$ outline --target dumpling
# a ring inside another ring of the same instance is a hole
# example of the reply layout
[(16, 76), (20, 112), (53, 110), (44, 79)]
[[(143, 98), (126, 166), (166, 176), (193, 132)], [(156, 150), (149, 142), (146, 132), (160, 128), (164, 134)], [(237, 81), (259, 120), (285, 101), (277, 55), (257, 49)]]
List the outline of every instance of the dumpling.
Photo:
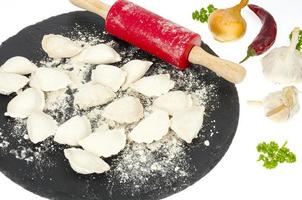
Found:
[(143, 77), (153, 64), (153, 62), (146, 61), (140, 60), (132, 60), (124, 65), (122, 68), (126, 73), (127, 71), (127, 76), (126, 81), (123, 86), (122, 89), (127, 89), (130, 85), (130, 84), (135, 82)]
[(77, 42), (73, 41), (68, 38), (64, 37), (65, 36), (59, 35), (50, 34), (44, 36), (42, 42), (42, 46), (43, 50), (47, 53), (50, 58), (70, 58), (78, 54), (82, 51), (82, 45)]
[(102, 115), (104, 117), (107, 119), (115, 121), (119, 123), (126, 123), (128, 124), (139, 121), (144, 115), (144, 110), (142, 104), (141, 104), (139, 99), (134, 97), (128, 96), (119, 99), (113, 102), (106, 107), (105, 108)]
[(34, 112), (28, 117), (27, 122), (27, 129), (29, 137), (29, 138), (32, 142), (36, 144), (43, 141), (49, 137), (55, 134), (55, 132), (57, 128), (57, 122), (50, 116), (42, 112)]
[(17, 56), (15, 57), (13, 57), (6, 61), (0, 68), (0, 72), (11, 73), (13, 73), (21, 75), (25, 75), (33, 73), (37, 68), (37, 66), (26, 58), (25, 57)]
[(41, 111), (44, 109), (45, 103), (45, 98), (44, 93), (36, 89), (32, 88), (28, 88), (19, 94), (9, 102), (7, 107), (7, 111), (4, 116), (9, 116), (13, 118), (19, 118), (23, 119), (28, 117), (32, 112), (37, 111)]
[(31, 87), (39, 89), (46, 92), (56, 91), (65, 88), (70, 84), (71, 84), (71, 81), (68, 75), (63, 71), (58, 69), (52, 68), (38, 68), (34, 74), (33, 72), (33, 74), (30, 81), (30, 85)]
[(75, 116), (64, 123), (60, 126), (59, 127), (55, 135), (54, 140), (55, 141), (61, 144), (67, 144), (71, 146), (78, 146), (78, 142), (82, 139), (86, 137), (91, 134), (91, 126), (90, 122), (87, 117), (83, 116), (84, 117), (79, 116)]
[(104, 157), (107, 158), (117, 154), (122, 150), (123, 150), (126, 144), (126, 137), (125, 130), (123, 129), (115, 129), (113, 130), (101, 131), (93, 133), (86, 138), (80, 141), (79, 144), (86, 150), (100, 157)]
[(79, 89), (78, 93), (75, 94), (75, 98), (74, 103), (82, 109), (87, 109), (91, 107), (102, 105), (107, 103), (111, 101), (115, 98), (116, 95), (109, 89), (104, 86), (90, 82), (89, 83), (82, 85)]
[(188, 143), (191, 143), (193, 139), (197, 137), (199, 132), (202, 127), (203, 123), (203, 119), (204, 113), (205, 108), (202, 106), (198, 107), (192, 107), (188, 109), (179, 112), (175, 114), (174, 115), (171, 120), (171, 129), (175, 132), (178, 137), (182, 139)]
[(129, 137), (132, 141), (139, 143), (151, 143), (155, 141), (159, 140), (168, 133), (170, 125), (170, 121), (168, 113), (159, 110), (154, 112), (141, 121), (134, 129), (130, 132)]
[(73, 62), (78, 62), (90, 64), (108, 64), (115, 63), (121, 61), (121, 57), (120, 56), (114, 49), (107, 45), (103, 44), (98, 44), (100, 45), (93, 46), (89, 46), (84, 49), (81, 53), (72, 59)]
[(70, 164), (72, 169), (76, 172), (80, 174), (84, 174), (85, 175), (95, 173), (100, 174), (110, 170), (110, 166), (103, 160), (95, 155), (87, 151), (80, 149), (75, 148), (71, 148), (69, 149), (65, 149), (64, 152), (65, 157), (67, 158)]
[(127, 73), (120, 69), (120, 68), (110, 65), (98, 65), (95, 70), (92, 71), (92, 76), (91, 78), (93, 82), (101, 84), (111, 89), (113, 90), (111, 91), (117, 92), (124, 83), (126, 79)]
[(7, 95), (9, 95), (20, 90), (21, 89), (29, 82), (29, 79), (26, 77), (21, 75), (9, 73), (4, 73), (0, 72), (0, 94)]
[(192, 100), (191, 96), (181, 91), (173, 91), (159, 97), (154, 101), (153, 106), (155, 109), (159, 109), (167, 112), (171, 115), (172, 115), (177, 112), (184, 110), (191, 107), (192, 105)]
[(143, 78), (131, 85), (131, 88), (140, 93), (148, 97), (150, 97), (159, 96), (168, 92), (175, 86), (175, 82), (171, 80), (170, 79), (170, 75), (168, 74), (163, 74), (159, 75), (155, 75)]

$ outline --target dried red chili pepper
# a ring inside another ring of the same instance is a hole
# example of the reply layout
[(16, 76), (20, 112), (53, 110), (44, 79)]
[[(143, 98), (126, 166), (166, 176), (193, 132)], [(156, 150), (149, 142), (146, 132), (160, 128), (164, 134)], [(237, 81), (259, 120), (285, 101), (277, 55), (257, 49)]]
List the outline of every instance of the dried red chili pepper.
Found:
[(277, 26), (276, 22), (273, 17), (269, 12), (262, 8), (256, 5), (249, 4), (248, 6), (260, 19), (263, 25), (260, 32), (253, 42), (249, 45), (247, 52), (247, 56), (239, 63), (241, 63), (245, 61), (249, 58), (255, 56), (260, 55), (267, 51), (274, 43), (276, 39), (277, 31)]

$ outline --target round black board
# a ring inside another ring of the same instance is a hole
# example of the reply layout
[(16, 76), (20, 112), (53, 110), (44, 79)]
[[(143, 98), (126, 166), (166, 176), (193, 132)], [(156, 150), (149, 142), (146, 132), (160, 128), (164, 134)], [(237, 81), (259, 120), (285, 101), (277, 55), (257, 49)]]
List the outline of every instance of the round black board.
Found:
[[(45, 150), (44, 155), (41, 162), (51, 160), (52, 166), (41, 165), (37, 166), (35, 162), (30, 162), (17, 158), (11, 150), (20, 148), (21, 145), (37, 148), (27, 140), (18, 139), (19, 136), (13, 133), (14, 119), (9, 118), (4, 116), (7, 104), (14, 95), (8, 97), (0, 95), (0, 127), (1, 131), (0, 140), (0, 144), (2, 141), (2, 149), (0, 146), (0, 171), (9, 178), (29, 191), (50, 199), (65, 200), (108, 200), (161, 199), (180, 191), (193, 184), (207, 174), (220, 160), (226, 152), (235, 134), (238, 122), (239, 114), (239, 105), (237, 92), (234, 85), (218, 77), (213, 73), (202, 67), (192, 65), (189, 70), (198, 76), (198, 81), (206, 86), (211, 84), (215, 86), (215, 102), (210, 99), (208, 103), (218, 104), (214, 109), (208, 110), (204, 120), (204, 126), (200, 133), (198, 138), (194, 140), (191, 145), (187, 145), (186, 152), (190, 169), (191, 175), (183, 179), (180, 178), (168, 183), (165, 180), (170, 178), (158, 173), (153, 176), (147, 184), (152, 184), (152, 187), (143, 187), (134, 193), (126, 190), (131, 190), (131, 186), (125, 187), (117, 180), (106, 174), (96, 175), (79, 175), (72, 171), (64, 157), (62, 150), (64, 146), (53, 144), (54, 148), (52, 151)], [(130, 58), (144, 59), (151, 60), (155, 63), (164, 63), (167, 69), (175, 71), (173, 67), (154, 57), (132, 46), (109, 35), (104, 32), (104, 21), (99, 17), (93, 14), (86, 12), (74, 12), (54, 17), (34, 25), (26, 28), (3, 43), (0, 47), (0, 65), (12, 56), (24, 56), (37, 63), (47, 57), (41, 48), (41, 42), (43, 35), (51, 33), (56, 34), (68, 35), (73, 32), (75, 26), (85, 31), (100, 37), (105, 41), (116, 41), (115, 49), (130, 52), (134, 50), (137, 52)], [(201, 44), (204, 49), (213, 54), (215, 53), (205, 44)], [(4, 138), (9, 144), (7, 148), (3, 148), (3, 142)], [(209, 146), (203, 144), (206, 139), (210, 142)], [(111, 158), (105, 161), (111, 163)]]

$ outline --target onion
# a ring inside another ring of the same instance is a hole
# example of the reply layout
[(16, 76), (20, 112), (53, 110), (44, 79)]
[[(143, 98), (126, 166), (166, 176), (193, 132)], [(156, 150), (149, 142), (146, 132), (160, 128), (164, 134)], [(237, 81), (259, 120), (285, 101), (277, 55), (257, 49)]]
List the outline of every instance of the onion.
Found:
[(246, 30), (246, 23), (245, 19), (241, 16), (241, 10), (248, 4), (248, 0), (241, 0), (241, 2), (237, 5), (233, 7), (225, 9), (219, 9), (213, 12), (209, 17), (208, 24), (209, 24), (209, 28), (211, 31), (215, 39), (222, 42), (232, 41), (236, 40), (240, 38), (245, 34)]

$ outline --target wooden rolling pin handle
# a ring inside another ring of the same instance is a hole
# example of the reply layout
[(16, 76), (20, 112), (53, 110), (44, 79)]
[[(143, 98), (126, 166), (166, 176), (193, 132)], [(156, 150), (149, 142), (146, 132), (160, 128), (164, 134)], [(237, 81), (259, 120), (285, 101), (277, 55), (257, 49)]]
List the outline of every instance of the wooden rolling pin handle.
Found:
[(216, 73), (217, 75), (222, 77), (230, 82), (235, 83), (239, 83), (245, 78), (246, 72), (246, 71), (241, 65), (219, 58), (208, 53), (200, 47), (196, 46), (194, 46), (189, 55), (189, 62), (200, 65), (204, 66), (209, 69)]
[(111, 6), (107, 4), (100, 2), (102, 1), (96, 0), (70, 0), (70, 2), (76, 6), (91, 12), (95, 13), (99, 15), (103, 18), (106, 19), (107, 16)]

